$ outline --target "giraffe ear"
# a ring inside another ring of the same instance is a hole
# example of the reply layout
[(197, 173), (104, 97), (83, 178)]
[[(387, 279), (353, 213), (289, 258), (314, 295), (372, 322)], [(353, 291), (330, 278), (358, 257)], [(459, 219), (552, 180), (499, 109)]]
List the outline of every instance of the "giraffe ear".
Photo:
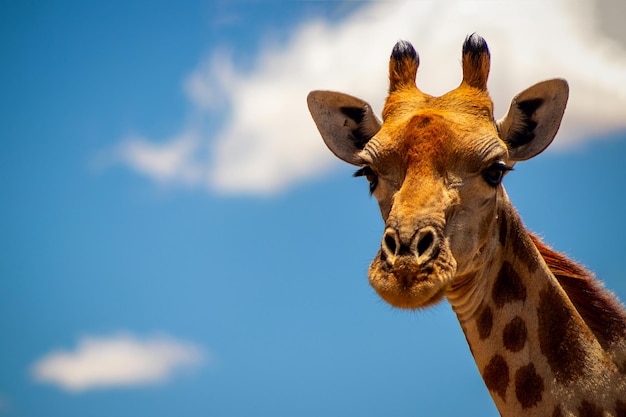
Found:
[(569, 90), (567, 82), (562, 79), (553, 79), (538, 83), (518, 94), (512, 101), (508, 112), (497, 124), (501, 139), (508, 145), (510, 158), (514, 161), (521, 161), (529, 159), (537, 155), (547, 148), (555, 136), (559, 128), (567, 102)]
[(309, 110), (320, 133), (326, 145), (336, 156), (344, 161), (354, 165), (360, 165), (359, 160), (356, 155), (379, 130), (382, 124), (373, 112), (370, 105), (361, 99), (342, 93), (326, 91), (314, 91), (308, 94), (307, 101)]

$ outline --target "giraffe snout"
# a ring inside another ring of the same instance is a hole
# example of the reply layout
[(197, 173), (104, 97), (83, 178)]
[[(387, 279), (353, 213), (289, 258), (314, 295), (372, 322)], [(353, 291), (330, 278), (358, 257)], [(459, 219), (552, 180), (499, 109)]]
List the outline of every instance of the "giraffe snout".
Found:
[(392, 267), (398, 258), (409, 259), (421, 266), (425, 265), (437, 256), (439, 252), (439, 239), (438, 234), (435, 228), (431, 226), (426, 226), (417, 230), (411, 235), (405, 233), (401, 233), (396, 229), (392, 227), (388, 227), (385, 231), (381, 245), (381, 259)]
[(381, 248), (371, 264), (368, 273), (370, 283), (380, 296), (387, 302), (396, 307), (414, 309), (434, 304), (442, 298), (456, 270), (456, 263), (450, 252), (443, 233), (443, 228), (438, 226), (435, 222), (422, 223), (422, 227), (414, 228), (405, 223), (404, 227), (388, 223), (381, 242)]

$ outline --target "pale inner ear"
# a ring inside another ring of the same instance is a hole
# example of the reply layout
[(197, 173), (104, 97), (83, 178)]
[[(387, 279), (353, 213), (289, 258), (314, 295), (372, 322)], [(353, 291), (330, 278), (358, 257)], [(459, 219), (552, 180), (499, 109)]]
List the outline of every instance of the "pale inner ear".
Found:
[(355, 156), (379, 130), (382, 124), (373, 112), (370, 105), (361, 99), (342, 93), (326, 91), (312, 91), (307, 98), (308, 107), (318, 129), (327, 147), (339, 158), (353, 165), (360, 165), (360, 160)]
[(569, 89), (566, 81), (562, 79), (554, 79), (541, 82), (523, 91), (512, 100), (509, 110), (505, 117), (497, 122), (499, 132), (509, 149), (509, 155), (512, 160), (519, 161), (530, 159), (543, 151), (553, 140), (559, 128), (567, 102)]

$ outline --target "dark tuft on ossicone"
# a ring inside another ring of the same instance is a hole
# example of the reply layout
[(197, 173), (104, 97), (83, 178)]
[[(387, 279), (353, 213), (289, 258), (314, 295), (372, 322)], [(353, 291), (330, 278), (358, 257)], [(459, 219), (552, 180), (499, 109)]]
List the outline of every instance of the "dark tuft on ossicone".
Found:
[(487, 81), (490, 65), (490, 55), (486, 41), (480, 36), (474, 33), (466, 37), (462, 50), (463, 58), (463, 82), (468, 85), (482, 91), (487, 91)]
[(474, 60), (483, 53), (489, 54), (488, 46), (484, 38), (474, 32), (473, 34), (467, 36), (463, 45), (462, 51), (463, 55), (470, 54)]
[(392, 51), (391, 58), (397, 61), (402, 61), (406, 59), (410, 59), (415, 62), (419, 63), (419, 57), (416, 50), (411, 43), (405, 40), (399, 40), (395, 45)]
[(389, 64), (389, 94), (397, 90), (405, 88), (416, 88), (415, 80), (419, 63), (419, 58), (416, 51), (410, 42), (402, 40), (396, 43), (392, 51)]

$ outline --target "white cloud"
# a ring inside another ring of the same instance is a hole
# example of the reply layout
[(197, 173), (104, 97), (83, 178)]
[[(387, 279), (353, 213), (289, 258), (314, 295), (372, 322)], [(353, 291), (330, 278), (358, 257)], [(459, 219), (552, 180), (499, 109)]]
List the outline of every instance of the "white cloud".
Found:
[[(305, 97), (311, 89), (332, 89), (363, 97), (380, 112), (387, 86), (387, 62), (392, 47), (398, 39), (411, 40), (422, 57), (417, 84), (429, 94), (441, 94), (457, 86), (461, 79), (460, 58), (462, 41), (467, 34), (477, 32), (486, 38), (493, 56), (489, 84), (498, 117), (505, 113), (511, 98), (519, 91), (545, 78), (564, 77), (570, 82), (570, 98), (564, 121), (554, 147), (560, 149), (577, 146), (605, 132), (626, 128), (626, 46), (618, 44), (603, 34), (591, 0), (568, 1), (564, 0), (500, 1), (425, 0), (421, 1), (374, 2), (365, 6), (337, 25), (318, 20), (310, 21), (295, 29), (290, 41), (284, 46), (267, 47), (260, 51), (253, 71), (243, 72), (234, 68), (231, 57), (222, 51), (214, 53), (187, 78), (184, 88), (197, 114), (207, 114), (226, 104), (231, 112), (221, 131), (198, 135), (195, 141), (186, 142), (177, 137), (158, 146), (147, 140), (127, 142), (120, 147), (123, 160), (138, 171), (158, 180), (206, 186), (220, 192), (266, 194), (276, 192), (327, 172), (333, 160), (321, 141), (306, 108)], [(201, 132), (197, 117), (180, 130)]]
[(163, 336), (141, 339), (129, 334), (119, 334), (112, 337), (82, 337), (73, 351), (55, 351), (46, 355), (35, 363), (31, 370), (35, 380), (56, 385), (68, 391), (77, 392), (95, 388), (133, 386), (163, 382), (172, 376), (176, 371), (186, 368), (195, 368), (200, 366), (207, 360), (205, 351), (198, 346)]
[(195, 184), (202, 181), (206, 174), (207, 168), (196, 160), (201, 147), (201, 143), (197, 134), (190, 132), (185, 132), (173, 138), (163, 144), (157, 144), (140, 137), (128, 137), (117, 149), (114, 158), (124, 162), (138, 172), (151, 177), (160, 182), (165, 183), (175, 180), (185, 184)]

